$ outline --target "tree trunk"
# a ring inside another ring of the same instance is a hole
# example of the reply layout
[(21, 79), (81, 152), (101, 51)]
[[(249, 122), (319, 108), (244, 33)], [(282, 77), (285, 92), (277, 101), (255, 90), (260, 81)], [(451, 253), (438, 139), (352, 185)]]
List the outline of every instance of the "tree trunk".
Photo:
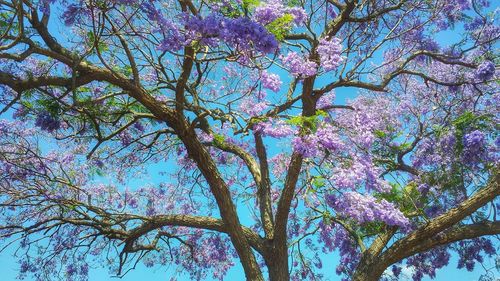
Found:
[(208, 183), (211, 191), (216, 201), (223, 221), (227, 230), (232, 243), (236, 250), (245, 273), (246, 279), (252, 281), (263, 281), (263, 275), (245, 235), (244, 237), (242, 226), (239, 220), (236, 208), (233, 202), (229, 188), (223, 179), (215, 163), (206, 149), (199, 141), (194, 131), (185, 120), (179, 122), (176, 132), (184, 144), (191, 159), (194, 161)]
[(380, 277), (380, 275), (378, 276), (375, 275), (377, 274), (373, 274), (366, 272), (355, 272), (357, 273), (353, 276), (352, 281), (378, 281)]
[(290, 279), (288, 265), (288, 256), (286, 255), (280, 255), (276, 253), (277, 254), (272, 254), (270, 257), (266, 258), (266, 264), (268, 268), (269, 272), (269, 280), (272, 281), (289, 281)]
[(380, 264), (371, 264), (367, 265), (359, 264), (354, 273), (352, 279), (352, 281), (377, 281), (379, 280), (386, 269), (386, 267)]

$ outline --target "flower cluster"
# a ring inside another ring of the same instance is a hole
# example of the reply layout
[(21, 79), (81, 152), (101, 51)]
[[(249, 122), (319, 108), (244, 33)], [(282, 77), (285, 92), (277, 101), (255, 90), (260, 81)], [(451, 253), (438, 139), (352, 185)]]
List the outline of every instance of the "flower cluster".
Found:
[(379, 200), (371, 196), (362, 194), (355, 192), (346, 192), (341, 197), (329, 196), (327, 201), (330, 206), (343, 216), (355, 219), (356, 220), (361, 223), (380, 221), (384, 222), (388, 225), (407, 227), (410, 221), (404, 216), (402, 212), (391, 203), (383, 199)]
[(303, 156), (309, 158), (317, 156), (322, 148), (331, 152), (341, 150), (344, 146), (342, 141), (333, 126), (327, 123), (322, 123), (319, 127), (314, 133), (303, 136), (298, 136), (293, 139), (292, 143), (295, 150)]
[(253, 126), (253, 130), (260, 133), (264, 136), (269, 136), (275, 138), (282, 138), (290, 136), (294, 134), (295, 130), (288, 124), (281, 120), (275, 120), (271, 119), (269, 120), (264, 122), (260, 122), (256, 124)]
[(52, 132), (59, 129), (61, 126), (61, 122), (56, 118), (52, 116), (49, 112), (45, 111), (43, 111), (37, 115), (37, 117), (35, 121), (35, 125), (48, 132)]
[(487, 151), (485, 150), (486, 144), (486, 136), (481, 130), (475, 130), (463, 136), (463, 144), (464, 148), (463, 150), (462, 157), (463, 161), (467, 164), (475, 164), (487, 158)]
[(299, 137), (295, 137), (292, 141), (292, 145), (295, 151), (296, 151), (304, 157), (309, 158), (314, 157), (318, 155), (320, 151), (318, 146), (319, 140), (315, 135), (304, 135), (306, 136)]
[(322, 38), (319, 43), (318, 48), (317, 46), (317, 51), (320, 57), (320, 63), (324, 70), (327, 71), (335, 70), (339, 66), (343, 59), (341, 55), (340, 55), (342, 50), (341, 39), (335, 38), (329, 40)]
[(290, 71), (293, 76), (297, 77), (301, 77), (303, 78), (315, 75), (317, 72), (317, 64), (314, 62), (309, 60), (302, 55), (299, 55), (298, 53), (291, 51), (285, 56), (281, 56), (283, 63)]
[(491, 79), (494, 76), (495, 72), (495, 65), (493, 62), (489, 61), (485, 61), (479, 65), (476, 71), (476, 76), (479, 80), (484, 81)]
[[(407, 261), (407, 265), (414, 269), (412, 276), (413, 281), (421, 281), (424, 275), (427, 275), (433, 278), (436, 276), (436, 270), (445, 266), (448, 265), (451, 256), (445, 247), (439, 247), (427, 252), (420, 253), (411, 257)], [(432, 264), (432, 266), (428, 265)]]
[(244, 113), (250, 116), (257, 116), (261, 114), (268, 106), (266, 102), (262, 101), (258, 102), (254, 98), (249, 97), (245, 98), (244, 98), (240, 104), (239, 109)]
[(269, 89), (275, 92), (279, 92), (282, 82), (278, 74), (269, 73), (266, 71), (262, 71), (261, 75), (261, 79), (262, 85), (264, 88)]
[(256, 22), (266, 25), (287, 14), (292, 15), (295, 24), (300, 25), (304, 23), (307, 17), (307, 15), (304, 9), (299, 7), (285, 7), (281, 2), (266, 2), (256, 7), (253, 16)]
[(327, 93), (322, 95), (318, 100), (316, 106), (317, 108), (321, 110), (321, 109), (328, 110), (328, 107), (332, 106), (335, 99), (336, 95), (334, 91), (331, 91)]
[(332, 174), (331, 179), (339, 188), (355, 190), (361, 186), (364, 186), (368, 191), (374, 190), (380, 192), (386, 192), (390, 190), (390, 185), (382, 178), (380, 176), (383, 172), (382, 168), (375, 166), (370, 156), (364, 155), (362, 156), (354, 154), (352, 163), (345, 163), (341, 166), (335, 167)]
[(199, 16), (193, 17), (187, 16), (185, 20), (186, 32), (186, 43), (198, 40), (203, 44), (211, 46), (215, 46), (218, 42), (218, 40), (222, 40), (234, 48), (243, 51), (256, 50), (263, 53), (272, 53), (277, 49), (278, 43), (274, 36), (265, 29), (263, 25), (246, 17), (228, 18), (218, 14), (211, 14), (203, 18)]
[(482, 252), (488, 256), (496, 255), (497, 251), (490, 240), (483, 238), (477, 238), (470, 241), (461, 241), (458, 243), (460, 247), (458, 252), (460, 258), (458, 264), (458, 268), (465, 268), (469, 271), (473, 271), (475, 266), (476, 262), (484, 262), (484, 257)]

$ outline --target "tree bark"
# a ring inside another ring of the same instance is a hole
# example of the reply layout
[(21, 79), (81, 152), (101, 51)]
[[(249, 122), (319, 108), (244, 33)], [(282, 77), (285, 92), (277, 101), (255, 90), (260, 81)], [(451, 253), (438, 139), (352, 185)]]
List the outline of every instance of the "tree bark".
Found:
[(367, 267), (360, 271), (356, 271), (352, 278), (352, 281), (378, 281), (382, 275), (385, 270), (385, 268), (379, 267)]
[[(288, 259), (287, 249), (286, 244), (284, 248), (283, 246), (278, 249), (274, 248), (269, 252), (267, 254), (265, 258), (266, 263), (269, 273), (269, 281), (288, 281), (290, 278), (289, 274)], [(283, 250), (285, 251), (283, 255)]]

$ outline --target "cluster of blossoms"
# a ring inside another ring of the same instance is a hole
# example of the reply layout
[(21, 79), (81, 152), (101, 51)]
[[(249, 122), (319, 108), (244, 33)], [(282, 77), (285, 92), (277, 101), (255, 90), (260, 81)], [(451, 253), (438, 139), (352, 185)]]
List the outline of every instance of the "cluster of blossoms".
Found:
[(285, 56), (281, 56), (283, 63), (290, 71), (293, 76), (297, 77), (301, 77), (303, 78), (315, 75), (317, 72), (317, 67), (318, 67), (316, 63), (295, 52), (291, 51)]
[(319, 144), (319, 139), (314, 135), (306, 135), (301, 137), (297, 137), (293, 139), (292, 143), (294, 150), (301, 154), (303, 156), (309, 158), (317, 156), (319, 154), (320, 150), (317, 146), (318, 142)]
[(314, 133), (303, 136), (298, 136), (294, 138), (292, 142), (294, 149), (305, 157), (311, 158), (317, 156), (320, 152), (322, 148), (331, 152), (338, 151), (342, 149), (344, 145), (338, 134), (332, 125), (327, 123), (319, 124), (319, 127)]
[[(336, 70), (343, 60), (341, 55), (342, 49), (341, 40), (337, 38), (327, 39), (321, 38), (317, 50), (320, 57), (320, 66), (326, 71)], [(290, 71), (293, 76), (305, 78), (316, 74), (318, 70), (318, 64), (295, 52), (291, 51), (285, 56), (281, 56), (283, 63)]]
[(493, 62), (489, 61), (485, 61), (479, 65), (476, 71), (476, 76), (479, 80), (484, 81), (491, 79), (495, 74), (495, 65)]
[[(436, 145), (433, 139), (428, 138), (420, 142), (416, 150), (416, 152), (412, 157), (412, 165), (415, 167), (420, 168), (426, 165), (437, 163), (447, 163), (451, 162), (440, 153), (438, 153)], [(455, 141), (455, 137), (451, 134), (447, 142), (450, 143)], [(448, 154), (448, 156), (453, 156), (453, 154)], [(445, 146), (449, 148), (449, 145)]]
[(295, 24), (300, 25), (304, 23), (307, 17), (305, 10), (299, 7), (286, 7), (279, 1), (271, 1), (263, 3), (257, 7), (255, 9), (253, 16), (254, 20), (264, 25), (271, 23), (286, 14), (292, 15)]
[(266, 71), (262, 71), (261, 76), (261, 81), (263, 88), (269, 89), (275, 92), (279, 92), (282, 82), (278, 74), (269, 73)]
[(118, 137), (120, 141), (123, 146), (127, 146), (130, 145), (133, 140), (133, 138), (131, 134), (126, 129), (118, 134)]
[[(186, 270), (189, 274), (190, 280), (223, 280), (228, 270), (234, 266), (233, 260), (236, 256), (235, 251), (230, 246), (231, 244), (227, 238), (217, 235), (205, 236), (202, 230), (198, 230), (193, 233), (189, 233), (189, 238), (185, 241), (188, 246), (184, 245), (172, 249), (170, 253), (166, 252), (159, 253), (156, 258), (158, 261), (151, 258), (150, 262), (152, 267), (157, 262), (160, 262), (165, 259), (164, 256), (170, 256), (173, 258), (172, 262)], [(181, 229), (178, 234), (184, 234)], [(185, 258), (190, 256), (194, 258)], [(212, 273), (211, 279), (209, 273)]]
[(253, 127), (253, 131), (260, 133), (264, 136), (269, 136), (275, 138), (282, 138), (287, 137), (294, 134), (295, 130), (290, 125), (283, 121), (279, 120), (269, 119), (269, 120), (255, 124)]
[(397, 117), (401, 110), (401, 107), (405, 104), (399, 104), (386, 97), (378, 97), (375, 99), (361, 96), (353, 101), (351, 104), (356, 110), (343, 113), (339, 121), (339, 125), (344, 128), (352, 141), (358, 145), (365, 148), (371, 148), (377, 139), (377, 132), (383, 132), (388, 135), (391, 133), (390, 128), (397, 128), (400, 124)]
[[(214, 47), (221, 41), (225, 42), (232, 47), (239, 50), (244, 51), (256, 50), (262, 53), (270, 53), (275, 52), (278, 47), (278, 43), (274, 35), (267, 31), (262, 24), (247, 17), (243, 17), (230, 18), (218, 13), (211, 13), (205, 17), (199, 16), (190, 16), (186, 14), (181, 14), (176, 16), (179, 23), (175, 23), (172, 19), (166, 17), (156, 5), (156, 1), (145, 2), (141, 2), (133, 0), (128, 1), (116, 1), (117, 4), (132, 5), (138, 5), (139, 9), (151, 20), (157, 23), (158, 27), (156, 31), (160, 31), (164, 38), (158, 47), (160, 50), (177, 51), (184, 47), (190, 45), (194, 40), (198, 41), (202, 44)], [(80, 4), (71, 4), (67, 6), (63, 16), (66, 25), (73, 25), (83, 15), (89, 13), (86, 7)], [(306, 13), (301, 14), (299, 9), (293, 8), (289, 8), (285, 10), (294, 16), (296, 22), (302, 21)]]
[[(349, 234), (343, 227), (337, 226), (335, 231), (333, 235), (333, 248), (339, 250), (340, 258), (340, 262), (336, 269), (336, 273), (339, 275), (354, 270), (357, 264), (360, 257), (359, 251), (355, 243), (352, 238)], [(347, 279), (343, 278), (342, 281), (347, 281)]]
[(262, 25), (246, 17), (228, 18), (218, 14), (211, 14), (204, 18), (200, 17), (187, 17), (186, 22), (187, 34), (186, 39), (188, 43), (194, 40), (198, 40), (202, 43), (213, 46), (217, 41), (216, 39), (222, 40), (234, 48), (245, 51), (254, 50), (264, 53), (271, 53), (277, 50), (278, 43), (275, 37)]
[(328, 108), (329, 107), (333, 105), (336, 95), (334, 91), (331, 91), (327, 93), (322, 95), (318, 100), (316, 106), (319, 110), (323, 110), (323, 109), (327, 110)]
[(470, 168), (479, 168), (481, 163), (494, 162), (498, 161), (499, 157), (498, 153), (499, 149), (499, 144), (491, 143), (486, 134), (480, 130), (474, 130), (463, 135), (462, 139), (457, 139), (455, 133), (451, 131), (441, 135), (439, 139), (427, 138), (420, 142), (414, 155), (412, 155), (413, 162), (411, 163), (416, 167), (422, 167), (431, 166), (438, 163), (450, 165), (459, 159)]
[(459, 248), (458, 252), (459, 256), (458, 268), (465, 268), (469, 271), (473, 271), (475, 266), (476, 262), (482, 263), (484, 260), (483, 252), (490, 257), (495, 256), (496, 252), (495, 246), (493, 246), (492, 241), (488, 239), (482, 238), (477, 238), (469, 241), (460, 241), (458, 244)]
[(352, 189), (354, 190), (364, 185), (366, 189), (370, 191), (387, 192), (390, 190), (390, 185), (385, 180), (380, 177), (383, 172), (382, 168), (375, 165), (369, 155), (354, 155), (352, 163), (344, 163), (344, 165), (335, 167), (330, 180), (335, 183), (338, 187), (346, 189)]
[(378, 200), (371, 196), (362, 194), (355, 192), (345, 192), (341, 197), (329, 196), (327, 199), (328, 204), (343, 216), (354, 219), (361, 223), (377, 221), (382, 221), (388, 225), (406, 227), (409, 225), (409, 221), (400, 210), (391, 203), (384, 199)]
[(241, 100), (243, 101), (240, 104), (239, 109), (244, 113), (252, 117), (260, 115), (265, 109), (269, 107), (265, 101), (263, 101), (255, 102), (254, 98), (252, 97), (247, 97)]
[(462, 154), (462, 158), (465, 164), (473, 165), (478, 163), (487, 159), (488, 153), (486, 150), (487, 142), (486, 137), (482, 131), (478, 130), (475, 130), (463, 136), (463, 144), (464, 148)]
[(48, 132), (52, 132), (59, 129), (61, 126), (61, 122), (50, 114), (49, 112), (45, 111), (43, 111), (37, 115), (36, 122), (35, 120), (35, 125)]
[(490, 1), (486, 0), (471, 1), (467, 0), (451, 0), (449, 1), (443, 1), (442, 5), (442, 9), (440, 12), (440, 18), (436, 22), (438, 27), (444, 30), (453, 26), (457, 21), (461, 20), (465, 17), (470, 16), (466, 12), (473, 9), (476, 10), (487, 9), (490, 5)]
[(343, 59), (341, 55), (342, 47), (340, 38), (334, 38), (330, 40), (323, 38), (321, 38), (318, 46), (317, 51), (320, 57), (320, 63), (324, 70), (327, 71), (335, 70), (339, 66)]
[[(446, 247), (439, 247), (429, 251), (417, 254), (407, 259), (406, 266), (411, 269), (411, 278), (415, 281), (422, 281), (425, 275), (426, 275), (432, 278), (436, 278), (436, 270), (444, 267), (448, 265), (451, 257), (451, 255)], [(459, 255), (458, 268), (465, 268), (469, 271), (473, 271), (475, 263), (484, 261), (483, 251), (489, 257), (493, 256), (496, 252), (491, 240), (483, 238), (477, 238), (469, 241), (460, 241), (458, 244), (459, 248), (458, 251)], [(397, 278), (401, 277), (402, 265), (394, 265), (392, 269), (393, 275)]]
[[(436, 270), (445, 267), (449, 262), (451, 256), (446, 247), (439, 247), (430, 251), (418, 254), (407, 259), (407, 266), (413, 269), (412, 276), (411, 276), (414, 281), (421, 281), (425, 274), (434, 279), (436, 275)], [(398, 271), (396, 268), (401, 268), (398, 266), (396, 266), (393, 272), (398, 273), (399, 269)], [(432, 266), (428, 265), (432, 262)], [(400, 276), (398, 274), (396, 277)]]

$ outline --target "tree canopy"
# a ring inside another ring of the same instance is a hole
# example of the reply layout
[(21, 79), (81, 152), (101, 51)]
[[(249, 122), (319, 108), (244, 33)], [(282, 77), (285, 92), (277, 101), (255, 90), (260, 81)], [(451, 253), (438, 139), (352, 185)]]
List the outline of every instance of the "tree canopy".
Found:
[[(411, 268), (413, 280), (419, 281), (449, 264), (451, 255), (458, 255), (458, 268), (472, 271), (477, 264), (497, 256), (498, 236), (500, 137), (498, 133), (500, 97), (498, 73), (498, 8), (484, 0), (25, 0), (1, 0), (0, 7), (0, 248), (16, 247), (20, 278), (30, 276), (38, 280), (88, 280), (89, 266), (108, 266), (111, 274), (122, 276), (141, 262), (148, 267), (172, 264), (195, 280), (222, 279), (230, 268), (240, 263), (247, 280), (321, 280), (325, 258), (341, 256), (335, 271), (346, 281), (399, 280), (403, 267)], [(493, 280), (495, 269), (487, 268), (481, 280)]]

